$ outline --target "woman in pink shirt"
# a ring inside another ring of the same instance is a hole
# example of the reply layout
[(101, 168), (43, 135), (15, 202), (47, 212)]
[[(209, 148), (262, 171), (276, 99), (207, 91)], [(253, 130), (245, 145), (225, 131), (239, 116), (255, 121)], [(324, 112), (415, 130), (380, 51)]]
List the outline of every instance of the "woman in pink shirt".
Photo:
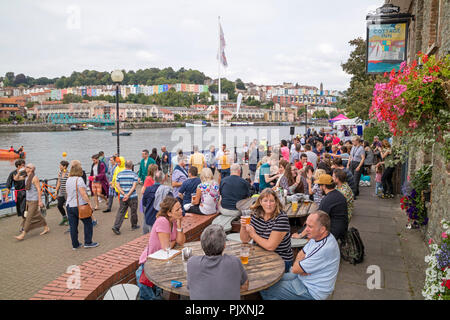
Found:
[(281, 152), (284, 159), (285, 160), (289, 162), (290, 160), (290, 151), (288, 147), (287, 146), (287, 141), (285, 140), (281, 140)]
[(186, 239), (182, 227), (182, 211), (180, 203), (174, 198), (168, 196), (160, 204), (160, 210), (151, 231), (148, 244), (142, 253), (139, 260), (140, 266), (136, 272), (136, 277), (137, 283), (140, 288), (140, 298), (143, 300), (153, 300), (160, 299), (161, 289), (156, 286), (151, 282), (147, 285), (142, 283), (145, 274), (141, 277), (144, 268), (144, 264), (147, 260), (147, 256), (157, 251), (169, 247), (173, 248), (177, 244), (181, 246), (185, 243)]

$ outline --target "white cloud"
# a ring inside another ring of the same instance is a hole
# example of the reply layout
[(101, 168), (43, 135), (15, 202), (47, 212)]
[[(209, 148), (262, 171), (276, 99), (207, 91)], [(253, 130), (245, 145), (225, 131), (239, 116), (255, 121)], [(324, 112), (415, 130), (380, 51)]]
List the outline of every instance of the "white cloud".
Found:
[[(17, 74), (21, 72), (34, 77), (56, 77), (87, 69), (106, 71), (118, 68), (133, 70), (152, 67), (173, 67), (176, 71), (181, 67), (198, 69), (210, 77), (217, 78), (217, 62), (216, 58), (218, 39), (217, 18), (220, 14), (227, 44), (225, 51), (230, 65), (222, 74), (232, 80), (240, 78), (245, 82), (253, 82), (259, 84), (277, 84), (287, 81), (301, 84), (318, 86), (323, 81), (325, 89), (345, 90), (351, 78), (343, 72), (340, 63), (347, 60), (351, 50), (348, 41), (358, 37), (365, 37), (365, 17), (368, 11), (381, 6), (384, 0), (347, 0), (343, 11), (341, 2), (332, 0), (315, 2), (280, 0), (234, 0), (158, 1), (130, 0), (126, 2), (94, 1), (81, 0), (69, 2), (42, 0), (33, 2), (11, 1), (0, 1), (0, 38), (5, 43), (14, 43), (14, 46), (3, 46), (0, 52), (0, 77), (11, 70)], [(67, 29), (69, 7), (74, 5), (80, 8), (80, 29)]]

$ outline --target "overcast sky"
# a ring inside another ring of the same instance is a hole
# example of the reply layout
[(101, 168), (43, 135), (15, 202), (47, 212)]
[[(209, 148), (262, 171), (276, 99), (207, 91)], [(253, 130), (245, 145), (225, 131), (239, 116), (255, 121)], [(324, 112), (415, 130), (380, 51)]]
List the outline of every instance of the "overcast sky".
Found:
[(0, 1), (0, 76), (7, 72), (22, 73), (36, 78), (43, 76), (50, 77), (69, 76), (72, 71), (82, 71), (86, 69), (109, 72), (115, 69), (135, 70), (153, 67), (162, 68), (171, 66), (175, 71), (182, 67), (200, 70), (210, 77), (217, 78), (218, 18), (219, 15), (227, 44), (225, 51), (229, 67), (221, 73), (230, 80), (240, 78), (245, 82), (253, 82), (257, 84), (279, 84), (287, 82), (318, 86), (322, 81), (325, 89), (345, 90), (348, 86), (350, 77), (341, 70), (340, 63), (346, 61), (351, 51), (348, 40), (366, 36), (365, 15), (383, 4), (384, 0), (318, 0), (314, 1), (288, 0), (204, 0), (90, 1), (30, 1)]

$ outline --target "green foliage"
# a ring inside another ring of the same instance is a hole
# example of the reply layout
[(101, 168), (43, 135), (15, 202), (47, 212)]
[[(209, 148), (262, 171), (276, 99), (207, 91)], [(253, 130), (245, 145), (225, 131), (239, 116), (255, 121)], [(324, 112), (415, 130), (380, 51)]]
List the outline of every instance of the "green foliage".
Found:
[(432, 176), (432, 165), (423, 165), (419, 170), (414, 173), (411, 183), (413, 188), (420, 194), (422, 191), (426, 191), (429, 190)]
[(238, 78), (236, 81), (236, 89), (242, 90), (246, 90), (245, 84), (244, 84), (242, 80)]
[[(228, 95), (228, 100), (232, 101), (236, 100), (237, 96), (235, 92), (235, 83), (226, 79), (227, 78), (221, 78), (221, 93), (227, 93)], [(218, 93), (218, 85), (214, 84), (213, 84), (209, 86), (209, 91), (212, 93)]]
[[(369, 109), (371, 105), (374, 86), (376, 82), (385, 82), (382, 76), (376, 76), (365, 74), (366, 62), (366, 42), (363, 38), (359, 38), (349, 41), (349, 44), (355, 48), (351, 53), (349, 59), (341, 65), (344, 71), (352, 76), (350, 83), (350, 87), (344, 92), (344, 96), (340, 103), (345, 106), (347, 113), (352, 112), (353, 115), (365, 120), (369, 119)], [(350, 118), (354, 118), (352, 117), (348, 116)]]
[[(55, 84), (56, 88), (61, 88), (92, 85), (109, 85), (113, 84), (111, 79), (110, 72), (104, 71), (103, 72), (92, 70), (85, 70), (81, 72), (74, 71), (69, 77), (63, 76), (59, 78), (49, 79), (45, 77), (41, 77), (37, 79), (20, 74), (15, 76), (13, 72), (7, 72), (4, 81), (5, 85), (13, 85), (11, 86), (25, 85), (29, 86)], [(207, 77), (200, 71), (191, 69), (187, 70), (183, 68), (175, 72), (171, 67), (162, 69), (153, 68), (135, 71), (131, 70), (127, 72), (123, 69), (124, 75), (124, 80), (121, 84), (134, 84), (151, 85), (183, 83), (203, 84)]]
[(63, 99), (63, 103), (67, 104), (68, 103), (81, 103), (83, 101), (83, 97), (79, 96), (80, 95), (69, 94), (65, 94)]
[(328, 115), (326, 111), (324, 110), (318, 110), (314, 112), (313, 115), (314, 118), (323, 119), (328, 119)]
[(372, 144), (374, 136), (378, 136), (380, 140), (381, 141), (389, 137), (388, 132), (386, 127), (382, 124), (374, 125), (373, 123), (369, 126), (365, 127), (363, 134), (363, 139), (366, 141), (370, 141), (368, 142)]
[(331, 119), (332, 119), (339, 115), (339, 114), (338, 112), (333, 110), (333, 111), (330, 112), (329, 117)]
[(261, 104), (261, 102), (257, 100), (252, 97), (250, 97), (245, 101), (246, 105), (251, 106), (260, 106)]

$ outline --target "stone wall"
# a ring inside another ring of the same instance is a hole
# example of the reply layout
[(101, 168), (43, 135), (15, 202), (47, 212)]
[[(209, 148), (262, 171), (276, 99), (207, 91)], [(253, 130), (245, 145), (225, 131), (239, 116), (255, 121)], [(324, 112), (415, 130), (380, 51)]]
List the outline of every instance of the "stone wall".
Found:
[(449, 182), (450, 178), (449, 163), (440, 154), (440, 144), (435, 144), (432, 164), (433, 164), (432, 180), (431, 185), (431, 202), (428, 208), (428, 212), (429, 222), (426, 233), (428, 237), (435, 239), (440, 239), (441, 229), (440, 221), (444, 218), (450, 221), (449, 203), (450, 205), (450, 195)]

